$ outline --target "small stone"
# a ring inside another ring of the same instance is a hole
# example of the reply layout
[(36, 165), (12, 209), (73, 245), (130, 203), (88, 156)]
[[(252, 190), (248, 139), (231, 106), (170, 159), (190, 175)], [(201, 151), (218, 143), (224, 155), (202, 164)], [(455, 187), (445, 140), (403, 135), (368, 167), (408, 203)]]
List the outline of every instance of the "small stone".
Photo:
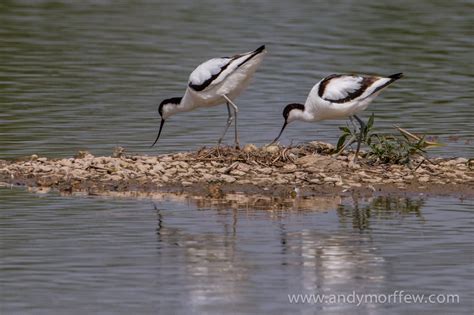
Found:
[(280, 150), (279, 146), (273, 145), (269, 145), (271, 146), (267, 146), (263, 148), (263, 151), (268, 153), (272, 153), (271, 154), (279, 152)]
[(268, 167), (263, 167), (265, 168), (258, 168), (256, 171), (260, 173), (268, 175), (272, 173), (272, 168)]
[(192, 185), (194, 183), (187, 181), (183, 181), (182, 184), (183, 186), (187, 187)]
[(348, 168), (355, 169), (359, 169), (361, 168), (360, 164), (356, 163), (355, 163), (352, 161), (350, 161), (348, 165), (350, 167)]
[(165, 170), (163, 166), (159, 163), (157, 165), (156, 163), (153, 167), (152, 171), (155, 173), (161, 173), (165, 172)]
[(174, 159), (170, 156), (165, 156), (160, 158), (160, 162), (169, 162), (173, 160)]
[(253, 144), (249, 144), (245, 145), (243, 149), (242, 148), (243, 152), (248, 153), (254, 152), (258, 150), (257, 146)]
[(216, 180), (216, 177), (207, 173), (203, 173), (205, 174), (202, 174), (201, 179), (205, 181), (211, 181)]
[(422, 176), (418, 178), (418, 181), (421, 182), (428, 182), (430, 178), (429, 176)]
[(43, 163), (47, 161), (47, 158), (45, 157), (40, 157), (42, 158), (37, 158), (38, 163), (39, 162), (42, 162)]
[(313, 155), (307, 155), (297, 159), (295, 163), (298, 165), (306, 165), (304, 166), (315, 165), (320, 159), (320, 157)]
[(224, 167), (216, 169), (217, 172), (223, 174), (227, 172), (228, 171), (228, 167)]
[(236, 168), (236, 169), (245, 173), (247, 173), (251, 168), (251, 166), (247, 164), (243, 163), (238, 163), (237, 167)]
[(246, 173), (242, 171), (235, 169), (231, 171), (230, 174), (230, 175), (239, 176), (244, 176)]
[(297, 179), (304, 179), (306, 177), (306, 173), (304, 172), (295, 172), (294, 174)]
[(189, 168), (189, 164), (183, 161), (176, 161), (174, 162), (173, 162), (169, 165), (176, 167), (184, 168), (185, 169)]
[(171, 169), (167, 169), (165, 172), (166, 175), (168, 176), (172, 176), (176, 174), (177, 173), (177, 169), (175, 168), (169, 168)]
[(227, 183), (232, 183), (236, 181), (236, 178), (232, 176), (228, 175), (224, 175), (226, 174), (222, 175), (221, 174), (220, 178)]
[(283, 178), (278, 178), (274, 180), (273, 183), (277, 185), (287, 184), (289, 182)]
[(138, 164), (137, 163), (136, 168), (139, 172), (144, 173), (148, 170), (148, 167), (142, 164)]
[(453, 159), (442, 162), (441, 164), (445, 166), (454, 166), (458, 164), (463, 164), (467, 163), (468, 160), (464, 158), (455, 158), (457, 159)]
[(312, 141), (308, 144), (320, 150), (325, 151), (331, 151), (335, 150), (335, 148), (332, 144), (316, 141)]
[(336, 177), (325, 177), (323, 180), (326, 182), (339, 182), (340, 180), (340, 178)]
[(291, 171), (295, 171), (297, 168), (298, 167), (294, 164), (287, 164), (283, 166), (283, 170), (290, 172)]

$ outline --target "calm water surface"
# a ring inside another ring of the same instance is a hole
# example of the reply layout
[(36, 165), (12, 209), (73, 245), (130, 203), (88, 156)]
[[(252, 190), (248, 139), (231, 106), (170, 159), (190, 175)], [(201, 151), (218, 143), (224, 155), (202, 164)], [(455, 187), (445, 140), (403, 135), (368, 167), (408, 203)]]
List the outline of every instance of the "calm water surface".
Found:
[[(473, 118), (472, 1), (340, 1), (328, 3), (309, 1), (91, 1), (0, 0), (0, 159), (11, 159), (33, 154), (61, 157), (86, 149), (97, 155), (109, 155), (118, 144), (132, 153), (151, 154), (188, 150), (214, 145), (227, 120), (224, 106), (171, 117), (157, 147), (150, 150), (159, 122), (157, 106), (162, 99), (183, 94), (190, 71), (206, 59), (246, 51), (266, 43), (269, 52), (253, 83), (238, 100), (241, 143), (265, 144), (275, 137), (282, 125), (281, 109), (289, 102), (303, 102), (312, 86), (326, 74), (351, 72), (385, 74), (404, 72), (406, 76), (382, 94), (362, 117), (375, 113), (377, 129), (388, 132), (394, 123), (413, 131), (440, 137), (445, 146), (432, 151), (434, 155), (473, 157)], [(229, 313), (376, 314), (427, 312), (428, 314), (473, 313), (472, 203), (455, 199), (402, 200), (380, 199), (355, 202), (351, 200), (311, 201), (302, 210), (286, 204), (276, 209), (271, 203), (255, 203), (243, 208), (182, 199), (174, 200), (99, 199), (30, 194), (22, 190), (0, 189), (0, 314), (99, 313), (103, 314), (158, 313)], [(460, 305), (366, 305), (356, 308), (349, 305), (289, 305), (287, 295), (293, 293), (346, 293), (355, 290), (361, 293), (390, 293), (397, 289), (409, 292), (460, 294)], [(282, 139), (284, 143), (318, 140), (336, 143), (340, 121), (290, 125)]]
[[(403, 71), (407, 76), (385, 91), (363, 116), (367, 118), (372, 110), (376, 116), (376, 126), (382, 131), (393, 132), (389, 129), (394, 124), (419, 132), (440, 137), (447, 146), (432, 152), (437, 155), (472, 155), (474, 108), (472, 104), (474, 77), (472, 58), (472, 1), (339, 1), (330, 3), (274, 1), (192, 1), (68, 1), (25, 0), (0, 2), (0, 158), (12, 158), (37, 153), (52, 156), (69, 156), (83, 148), (95, 154), (110, 154), (114, 146), (123, 146), (130, 152), (151, 154), (193, 149), (206, 145), (214, 145), (224, 126), (227, 113), (224, 106), (178, 115), (169, 120), (158, 148), (149, 148), (155, 137), (159, 122), (157, 106), (164, 98), (183, 95), (190, 72), (199, 64), (209, 58), (251, 50), (263, 43), (269, 47), (265, 62), (255, 76), (253, 85), (236, 101), (241, 110), (239, 123), (242, 143), (264, 144), (274, 139), (282, 125), (281, 109), (290, 102), (304, 102), (311, 87), (327, 74), (352, 72), (388, 75)], [(283, 137), (283, 143), (315, 140), (336, 142), (343, 120), (316, 124), (294, 123)]]
[[(473, 287), (472, 204), (455, 199), (398, 199), (382, 198), (308, 203), (304, 210), (292, 206), (282, 209), (268, 205), (240, 207), (187, 199), (146, 200), (77, 198), (54, 195), (35, 195), (19, 189), (0, 189), (2, 202), (0, 214), (0, 314), (82, 314), (87, 313), (116, 314), (221, 314), (270, 313), (287, 314), (412, 314), (423, 311), (427, 314), (472, 314), (474, 295)], [(440, 305), (333, 305), (293, 305), (288, 302), (288, 293), (350, 293), (354, 290), (359, 293), (392, 293), (397, 290), (413, 293), (434, 294), (460, 294), (460, 304)]]

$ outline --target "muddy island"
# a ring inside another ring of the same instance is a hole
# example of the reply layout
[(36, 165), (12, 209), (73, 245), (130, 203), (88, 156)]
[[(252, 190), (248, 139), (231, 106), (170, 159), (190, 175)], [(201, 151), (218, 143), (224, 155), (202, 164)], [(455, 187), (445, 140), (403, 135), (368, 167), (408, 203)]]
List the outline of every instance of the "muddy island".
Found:
[(153, 156), (126, 154), (122, 148), (117, 148), (111, 156), (96, 157), (85, 151), (80, 151), (75, 157), (60, 159), (50, 159), (34, 155), (25, 159), (13, 161), (0, 160), (0, 181), (5, 185), (14, 185), (56, 190), (62, 193), (72, 193), (79, 192), (95, 195), (105, 195), (111, 192), (182, 192), (217, 197), (230, 193), (260, 194), (282, 196), (348, 194), (354, 193), (373, 194), (411, 194), (444, 195), (466, 198), (474, 198), (474, 162), (465, 158), (415, 158), (407, 165), (377, 163), (367, 158), (367, 154), (362, 151), (357, 165), (352, 162), (353, 152), (346, 152), (336, 155), (332, 145), (318, 142), (311, 143), (295, 147), (271, 146), (257, 147), (250, 144), (239, 150), (228, 147), (203, 148), (194, 152), (186, 152)]

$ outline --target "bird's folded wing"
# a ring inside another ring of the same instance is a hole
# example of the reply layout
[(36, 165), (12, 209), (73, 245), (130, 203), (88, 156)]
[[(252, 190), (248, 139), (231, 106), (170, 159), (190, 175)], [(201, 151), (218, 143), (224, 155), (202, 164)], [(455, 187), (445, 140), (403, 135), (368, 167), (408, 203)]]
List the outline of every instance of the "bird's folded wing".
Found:
[(220, 83), (224, 80), (239, 67), (251, 59), (257, 54), (262, 51), (255, 51), (229, 57), (214, 58), (207, 61), (198, 66), (190, 75), (188, 86), (197, 91), (202, 91)]
[(198, 66), (190, 75), (189, 80), (189, 87), (190, 87), (197, 91), (201, 91), (205, 89), (212, 84), (222, 81), (224, 74), (223, 72), (227, 69), (229, 65), (232, 60), (232, 58), (223, 57), (225, 58), (214, 58), (207, 61)]
[(320, 97), (328, 101), (336, 103), (342, 103), (349, 102), (361, 96), (366, 90), (376, 79), (372, 77), (365, 77), (353, 75), (334, 75), (326, 78), (320, 83), (319, 89), (318, 93)]

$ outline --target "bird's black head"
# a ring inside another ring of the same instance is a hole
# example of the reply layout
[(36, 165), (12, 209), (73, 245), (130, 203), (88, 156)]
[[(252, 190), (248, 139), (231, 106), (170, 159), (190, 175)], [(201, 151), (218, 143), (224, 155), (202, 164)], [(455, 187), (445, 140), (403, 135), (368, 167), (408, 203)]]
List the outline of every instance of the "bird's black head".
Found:
[(285, 120), (285, 122), (289, 123), (291, 121), (288, 121), (290, 114), (292, 111), (293, 110), (297, 110), (304, 111), (305, 108), (303, 104), (295, 103), (291, 103), (286, 106), (283, 111), (283, 116)]
[[(158, 111), (161, 117), (163, 118), (163, 115), (168, 116), (166, 112), (167, 112), (167, 108), (171, 108), (180, 104), (182, 99), (182, 97), (172, 97), (174, 98), (169, 98), (164, 100), (160, 103), (158, 107)], [(171, 106), (166, 106), (168, 105), (170, 105)]]
[(176, 107), (181, 103), (182, 97), (172, 97), (174, 98), (169, 98), (164, 100), (159, 104), (158, 108), (158, 112), (161, 117), (161, 122), (159, 132), (157, 137), (155, 141), (152, 146), (153, 147), (159, 139), (165, 120), (174, 113), (176, 112)]
[(283, 111), (284, 124), (279, 134), (272, 143), (276, 142), (280, 137), (283, 131), (286, 127), (288, 123), (292, 121), (291, 117), (291, 113), (294, 111), (299, 111), (303, 112), (305, 108), (303, 104), (295, 103), (291, 103), (286, 106)]

